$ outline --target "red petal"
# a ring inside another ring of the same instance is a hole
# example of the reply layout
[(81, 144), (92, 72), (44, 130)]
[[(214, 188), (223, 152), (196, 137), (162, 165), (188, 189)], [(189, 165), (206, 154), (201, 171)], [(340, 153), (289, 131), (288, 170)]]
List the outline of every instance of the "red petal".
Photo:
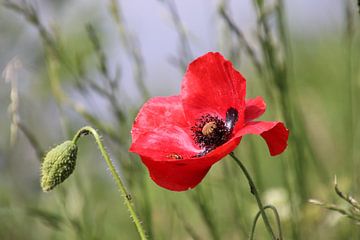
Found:
[(235, 149), (242, 138), (233, 138), (233, 139), (224, 144), (203, 157), (174, 160), (164, 160), (154, 159), (153, 157), (141, 155), (142, 160), (148, 169), (151, 177), (156, 184), (167, 189), (175, 191), (184, 191), (193, 188), (201, 182), (213, 164), (220, 160)]
[(263, 97), (258, 96), (258, 97), (251, 99), (246, 100), (245, 117), (245, 122), (247, 122), (255, 119), (259, 117), (265, 112), (266, 108), (266, 104), (262, 98)]
[[(174, 191), (184, 191), (192, 188), (199, 184), (205, 176), (209, 170), (211, 166), (198, 166), (200, 165), (195, 166), (191, 164), (182, 164), (181, 161), (171, 161), (173, 162), (165, 161), (155, 161), (150, 158), (141, 156), (143, 162), (147, 167), (149, 171), (151, 177), (155, 183), (164, 188)], [(197, 159), (193, 159), (194, 163)]]
[(186, 117), (190, 122), (191, 125), (195, 119), (199, 119), (202, 115), (209, 114), (214, 114), (225, 118), (226, 113), (229, 108), (232, 107), (238, 110), (239, 117), (237, 125), (238, 124), (242, 125), (244, 117), (246, 88), (246, 81), (240, 73), (234, 69), (232, 63), (228, 61), (219, 53), (208, 53), (203, 56), (198, 58), (191, 63), (188, 68), (184, 77), (182, 85), (181, 94), (184, 110)]
[(258, 134), (262, 136), (265, 140), (268, 146), (271, 155), (273, 156), (277, 155), (281, 153), (286, 149), (289, 132), (287, 128), (285, 127), (283, 123), (279, 122), (270, 122), (260, 121), (256, 122), (255, 121), (249, 122), (235, 135), (237, 136), (242, 136), (246, 134)]
[(180, 96), (171, 96), (169, 97), (156, 97), (151, 99), (146, 102), (140, 110), (135, 120), (131, 131), (132, 137), (133, 142), (135, 142), (139, 135), (146, 133), (150, 131), (154, 131), (155, 129), (164, 125), (173, 125), (188, 128), (184, 115), (182, 104)]
[(176, 154), (181, 156), (184, 158), (189, 158), (197, 154), (202, 151), (196, 146), (194, 141), (187, 131), (188, 130), (177, 126), (168, 125), (156, 128), (155, 130), (149, 131), (138, 136), (131, 146), (129, 150), (130, 152), (134, 152), (140, 155), (150, 157), (158, 161), (173, 161), (178, 160), (168, 156), (171, 154)]

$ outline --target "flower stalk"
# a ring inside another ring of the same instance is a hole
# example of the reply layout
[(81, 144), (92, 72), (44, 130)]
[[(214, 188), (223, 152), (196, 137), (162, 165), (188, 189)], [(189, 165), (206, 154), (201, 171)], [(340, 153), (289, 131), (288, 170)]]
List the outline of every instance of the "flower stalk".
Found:
[(147, 238), (141, 222), (138, 217), (135, 211), (134, 206), (131, 194), (127, 190), (119, 175), (106, 150), (103, 144), (99, 135), (96, 130), (89, 126), (85, 126), (78, 131), (75, 135), (72, 141), (75, 145), (81, 136), (91, 134), (94, 138), (105, 161), (108, 166), (111, 173), (124, 200), (125, 204), (129, 211), (132, 219), (135, 225), (141, 240), (146, 240)]
[(264, 211), (268, 209), (272, 210), (276, 219), (277, 227), (278, 225), (279, 238), (277, 239), (282, 240), (283, 240), (282, 234), (282, 230), (280, 221), (280, 217), (278, 212), (276, 208), (272, 205), (267, 205), (261, 210), (259, 210), (254, 219), (252, 228), (251, 233), (249, 239), (249, 240), (253, 240), (254, 239), (254, 235), (256, 226), (258, 220), (261, 215), (262, 211)]
[(260, 196), (250, 174), (249, 173), (246, 168), (241, 161), (237, 158), (233, 152), (232, 152), (228, 155), (230, 155), (241, 169), (243, 172), (245, 176), (248, 181), (250, 188), (251, 193), (253, 194), (257, 202), (258, 206), (260, 212), (264, 222), (267, 230), (272, 237), (273, 240), (277, 240), (282, 238), (280, 238), (276, 237), (272, 228), (270, 224), (270, 222), (267, 216), (265, 211), (264, 206), (261, 201)]

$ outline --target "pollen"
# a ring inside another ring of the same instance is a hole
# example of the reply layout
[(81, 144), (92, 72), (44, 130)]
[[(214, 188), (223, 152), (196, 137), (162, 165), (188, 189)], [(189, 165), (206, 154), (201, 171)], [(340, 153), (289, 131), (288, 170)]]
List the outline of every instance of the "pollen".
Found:
[(165, 157), (172, 159), (179, 159), (177, 160), (182, 159), (184, 158), (179, 154), (175, 153), (171, 153), (169, 154)]

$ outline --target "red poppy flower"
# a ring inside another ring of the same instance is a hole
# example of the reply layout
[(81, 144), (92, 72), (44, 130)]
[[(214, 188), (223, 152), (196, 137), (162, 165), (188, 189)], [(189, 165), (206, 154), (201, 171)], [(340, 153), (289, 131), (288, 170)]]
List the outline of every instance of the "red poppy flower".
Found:
[(146, 102), (140, 110), (133, 125), (132, 132), (132, 144), (129, 151), (139, 154), (143, 162), (147, 167), (151, 177), (159, 186), (176, 191), (181, 191), (193, 188), (203, 179), (213, 164), (220, 160), (235, 149), (244, 135), (249, 134), (259, 134), (265, 139), (271, 155), (277, 155), (284, 151), (287, 145), (288, 131), (282, 122), (253, 121), (265, 112), (266, 105), (261, 97), (245, 100), (246, 90), (246, 81), (242, 75), (232, 67), (232, 63), (228, 61), (219, 53), (208, 53), (191, 62), (184, 77), (180, 95), (165, 97), (155, 97)]

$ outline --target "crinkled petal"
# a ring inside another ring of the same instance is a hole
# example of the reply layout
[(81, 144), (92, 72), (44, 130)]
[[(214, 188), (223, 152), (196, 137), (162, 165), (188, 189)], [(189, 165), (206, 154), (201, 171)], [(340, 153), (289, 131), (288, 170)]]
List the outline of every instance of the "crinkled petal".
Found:
[(268, 146), (271, 155), (273, 156), (277, 155), (281, 153), (286, 149), (289, 132), (282, 122), (275, 122), (257, 121), (253, 121), (247, 123), (241, 130), (236, 133), (236, 136), (240, 137), (246, 134), (257, 134), (262, 136), (266, 142)]
[(223, 145), (222, 145), (203, 157), (199, 157), (175, 160), (169, 160), (169, 159), (160, 161), (152, 155), (145, 156), (140, 154), (142, 160), (149, 170), (150, 175), (154, 182), (160, 186), (173, 191), (184, 191), (193, 188), (201, 182), (213, 164), (220, 160), (235, 149), (242, 138), (234, 138)]
[(168, 97), (155, 97), (147, 101), (140, 110), (135, 120), (131, 131), (133, 143), (137, 140), (138, 136), (145, 133), (153, 131), (157, 128), (165, 125), (169, 126), (170, 125), (182, 127), (187, 129), (187, 123), (184, 116), (184, 113), (180, 96), (172, 96)]
[(187, 120), (192, 124), (197, 119), (206, 114), (211, 114), (220, 116), (225, 120), (226, 113), (229, 108), (235, 108), (238, 112), (239, 118), (238, 123), (242, 125), (244, 118), (246, 87), (246, 80), (239, 72), (235, 70), (231, 62), (226, 60), (220, 53), (208, 53), (193, 61), (189, 66), (185, 74), (182, 85), (181, 94), (184, 111)]
[(258, 97), (251, 99), (246, 100), (245, 117), (245, 122), (247, 122), (255, 119), (259, 117), (265, 112), (266, 108), (266, 104), (264, 101), (262, 97), (258, 96)]

